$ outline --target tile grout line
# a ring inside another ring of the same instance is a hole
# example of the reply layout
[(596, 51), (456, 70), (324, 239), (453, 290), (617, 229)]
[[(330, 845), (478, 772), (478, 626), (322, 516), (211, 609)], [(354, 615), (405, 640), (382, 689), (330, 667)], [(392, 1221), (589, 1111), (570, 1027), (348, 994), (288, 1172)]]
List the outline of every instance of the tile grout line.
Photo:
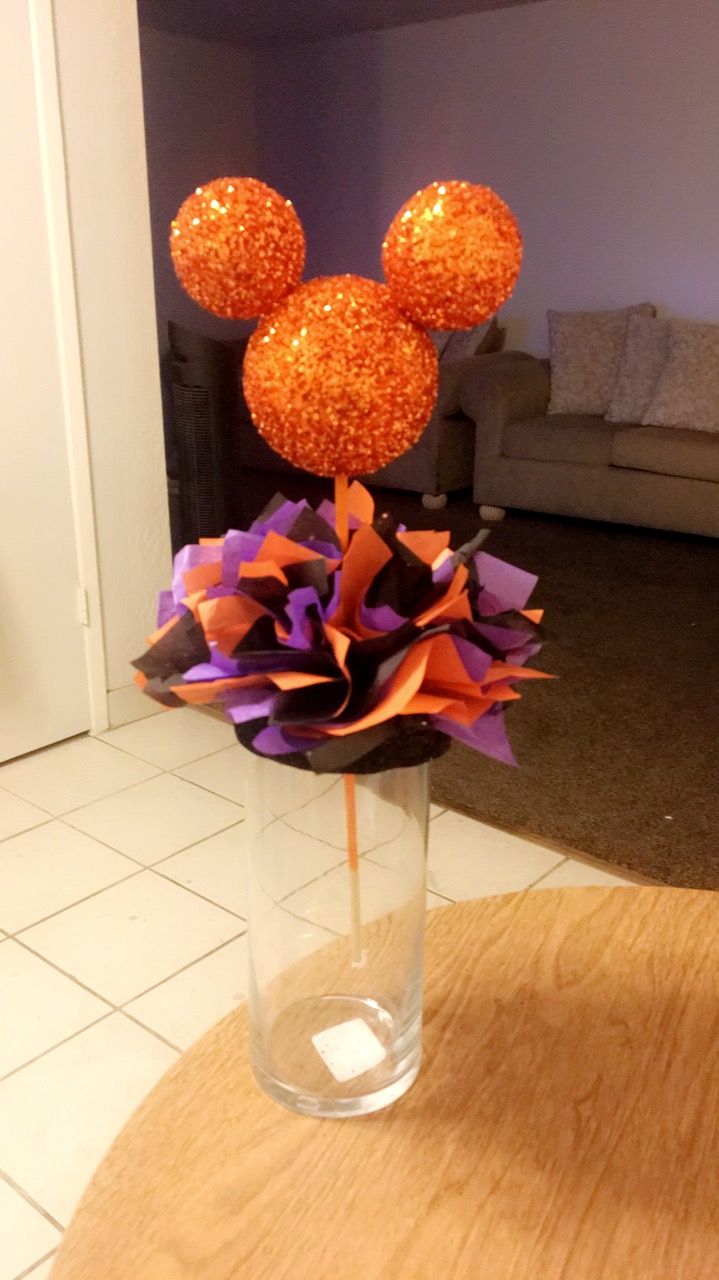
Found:
[[(85, 1025), (77, 1029), (69, 1035), (50, 1045), (45, 1049), (12, 1069), (0, 1078), (0, 1085), (47, 1056), (55, 1050), (67, 1044), (92, 1028), (107, 1020), (116, 1014), (124, 1017), (138, 1026), (159, 1041), (180, 1054), (184, 1051), (152, 1027), (143, 1022), (123, 1006), (110, 1004), (105, 998), (85, 987), (84, 989), (101, 999), (109, 1006), (105, 1012)], [(131, 1000), (137, 999), (148, 992), (143, 991), (136, 996), (131, 997)], [(168, 981), (175, 977), (175, 972), (167, 978), (161, 981)], [(63, 970), (57, 970), (65, 976), (70, 977)], [(0, 1177), (6, 1176), (0, 1169)], [(58, 967), (47, 961), (54, 968)], [(200, 960), (207, 958), (203, 956)]]
[[(162, 872), (156, 871), (156, 867), (176, 854), (171, 854), (156, 864), (144, 864), (129, 855), (123, 853), (99, 839), (97, 842), (118, 856), (125, 858), (136, 869), (86, 895), (49, 914), (22, 927), (14, 932), (5, 931), (8, 938), (20, 941), (23, 934), (35, 927), (45, 923), (117, 886), (137, 877), (144, 873), (156, 873), (162, 880), (188, 892), (220, 910), (225, 911), (244, 923), (247, 919), (239, 913), (218, 903), (186, 885), (179, 882)], [(186, 852), (196, 846), (190, 845), (176, 853)], [(86, 834), (67, 824), (63, 824), (80, 834)], [(232, 823), (229, 827), (221, 830), (228, 830), (240, 823)], [(204, 841), (197, 841), (198, 846)], [(97, 838), (88, 836), (89, 840)]]
[(66, 912), (83, 903), (91, 900), (108, 890), (139, 876), (144, 871), (149, 869), (133, 862), (132, 864), (136, 869), (121, 877), (68, 904), (29, 924), (23, 926), (14, 932), (10, 932), (8, 936), (18, 941), (22, 941), (22, 935), (32, 929)]
[[(148, 778), (141, 779), (112, 791), (107, 794), (73, 807), (54, 816), (58, 819), (65, 819), (84, 808), (108, 800), (117, 795), (123, 794), (147, 783), (154, 781), (159, 777), (163, 776), (176, 777), (180, 781), (199, 790), (207, 790), (189, 779), (180, 778), (172, 769), (166, 769), (156, 765), (150, 765), (156, 772)], [(226, 803), (231, 803), (244, 810), (244, 806), (240, 802), (227, 800)], [(131, 757), (140, 763), (149, 765), (149, 762), (142, 760), (138, 757)], [(177, 766), (178, 769), (186, 766)], [(216, 795), (218, 793), (210, 793)]]
[[(19, 1184), (9, 1175), (0, 1168), (0, 1178), (12, 1189), (17, 1193), (32, 1207), (38, 1212), (52, 1225), (62, 1233), (64, 1233), (65, 1227), (52, 1215)], [(36, 1266), (45, 1259), (37, 1259), (32, 1266)]]
[[(178, 762), (175, 766), (159, 765), (121, 746), (107, 742), (102, 735), (88, 734), (89, 740), (97, 741), (111, 749), (118, 751), (124, 755), (148, 765), (152, 765), (163, 772), (171, 772), (177, 768), (183, 768), (200, 760), (216, 755), (234, 745), (238, 745), (236, 741), (199, 756), (183, 762)], [(108, 730), (104, 733), (115, 732), (115, 730)], [(136, 721), (130, 723), (140, 723)], [(127, 726), (119, 726), (123, 728)]]
[(55, 962), (36, 950), (20, 937), (14, 939), (30, 953), (82, 988), (87, 992), (99, 999), (108, 1006), (110, 1012), (118, 1011), (118, 1006), (77, 977), (65, 970)]
[(246, 925), (247, 918), (231, 908), (221, 905), (198, 890), (175, 880), (171, 877), (157, 870), (155, 866), (145, 869), (156, 875), (166, 883), (174, 885), (175, 887), (183, 889), (194, 896), (219, 910), (225, 911)]
[(121, 1016), (152, 1035), (158, 1040), (165, 1045), (182, 1056), (184, 1050), (172, 1042), (155, 1029), (142, 1022), (140, 1019), (131, 1013), (125, 1008), (119, 1008), (115, 1011)]
[[(74, 806), (72, 808), (55, 813), (35, 801), (31, 801), (17, 791), (13, 791), (8, 787), (1, 784), (3, 789), (16, 798), (32, 805), (48, 815), (50, 820), (59, 820), (68, 814), (90, 805), (127, 791), (168, 771), (162, 769), (158, 766), (153, 766), (138, 757), (131, 757), (139, 763), (154, 769), (155, 773), (146, 778), (138, 779), (133, 782), (114, 789), (105, 794), (96, 796), (91, 800), (86, 800), (82, 804)], [(44, 822), (36, 825), (46, 825)], [(30, 827), (25, 830), (34, 829)]]
[[(232, 798), (221, 792), (215, 791), (211, 788), (195, 780), (183, 777), (179, 770), (190, 766), (179, 766), (175, 769), (166, 771), (169, 775), (177, 778), (181, 781), (187, 782), (208, 794), (218, 797), (236, 805), (244, 809), (244, 802)], [(195, 761), (194, 764), (200, 761)]]
[(524, 891), (535, 888), (536, 886), (548, 876), (554, 873), (558, 868), (571, 860), (568, 856), (560, 857), (559, 861), (550, 868), (544, 872), (535, 880), (525, 887)]
[(24, 1270), (15, 1277), (14, 1280), (32, 1280), (33, 1272), (40, 1266), (55, 1256), (56, 1250), (55, 1248), (51, 1252), (40, 1258), (35, 1261), (30, 1268)]
[(54, 961), (43, 955), (22, 938), (18, 936), (14, 940), (27, 951), (53, 968), (58, 972), (75, 983), (82, 988), (88, 993), (103, 1001), (111, 1011), (117, 1008), (115, 1004), (105, 996), (101, 996), (96, 990), (90, 987), (80, 979), (63, 969)]
[[(245, 823), (244, 813), (242, 817), (191, 843), (180, 848), (169, 854), (164, 855), (154, 863), (144, 864), (146, 868), (154, 870), (181, 853), (185, 853), (193, 849), (198, 847), (219, 835), (231, 830), (235, 827)], [(125, 854), (124, 856), (130, 857), (133, 855)]]
[(157, 989), (202, 961), (206, 960), (247, 934), (247, 928), (220, 943), (209, 951), (187, 963), (166, 977), (153, 984), (149, 987), (130, 997), (123, 1004), (112, 1007), (118, 1012), (125, 1012), (128, 1005)]
[(450, 905), (456, 905), (458, 900), (447, 896), (447, 895), (427, 885), (426, 890), (436, 896), (443, 898), (445, 902)]
[[(84, 1026), (80, 1027), (69, 1035), (50, 1045), (45, 1049), (12, 1069), (0, 1078), (0, 1085), (47, 1056), (55, 1050), (69, 1043), (84, 1033), (100, 1024), (116, 1014), (124, 1017), (173, 1050), (181, 1054), (185, 1051), (170, 1041), (154, 1028), (143, 1022), (123, 1006), (109, 1005), (107, 1011)], [(143, 991), (137, 996), (132, 996), (131, 1001), (147, 993)], [(162, 981), (168, 981), (175, 977), (174, 973)], [(0, 1177), (6, 1176), (0, 1169)], [(107, 1003), (106, 998), (97, 996)], [(205, 955), (199, 959), (206, 959)], [(99, 994), (93, 991), (93, 995)]]
[(152, 870), (157, 866), (180, 853), (185, 852), (224, 832), (245, 821), (244, 816), (231, 822), (225, 827), (221, 827), (196, 841), (177, 849), (154, 862), (147, 863), (143, 862), (137, 857), (124, 851), (109, 843), (106, 839), (89, 833), (67, 821), (65, 816), (57, 819), (72, 831), (95, 841), (111, 851), (127, 859), (143, 870)]
[(103, 1001), (108, 1007), (109, 1012), (124, 1012), (125, 1006), (177, 976), (194, 965), (214, 954), (230, 943), (244, 936), (248, 932), (245, 927), (200, 956), (195, 957), (157, 982), (131, 996), (123, 1003), (115, 1003), (47, 957), (34, 948), (20, 936), (14, 939), (30, 953), (82, 988), (90, 994)]
[[(33, 801), (28, 800), (17, 792), (8, 793), (32, 805), (48, 815), (48, 820), (62, 821), (66, 816), (90, 805), (102, 801), (131, 790), (135, 787), (152, 780), (164, 772), (155, 766), (155, 773), (146, 778), (136, 780), (133, 782), (86, 801), (69, 809), (62, 810), (56, 813), (47, 809)], [(35, 825), (48, 825), (44, 821)], [(24, 830), (32, 830), (34, 827), (29, 827)], [(137, 758), (139, 763), (147, 764)], [(9, 788), (3, 788), (6, 792)]]
[(57, 820), (53, 815), (48, 815), (46, 819), (19, 830), (6, 836), (0, 837), (0, 847), (9, 840), (14, 839), (31, 831), (37, 830), (42, 827), (50, 825), (51, 822)]
[[(134, 787), (153, 780), (153, 778), (163, 775), (175, 776), (191, 785), (215, 795), (219, 794), (194, 782), (190, 779), (181, 778), (175, 771), (216, 755), (229, 748), (225, 747), (185, 762), (169, 767), (158, 765), (124, 749), (103, 741), (101, 737), (89, 734), (72, 739), (68, 742), (85, 740), (98, 742), (112, 750), (118, 751), (123, 756), (128, 757), (149, 768), (155, 769), (155, 773), (147, 777), (111, 790), (107, 794), (98, 796), (73, 807), (56, 813), (48, 809), (42, 804), (30, 800), (1, 781), (2, 776), (0, 772), (0, 790), (38, 809), (48, 815), (47, 820), (23, 829), (31, 830), (36, 826), (47, 825), (47, 821), (57, 820), (62, 820), (66, 816), (90, 805), (130, 790)], [(31, 756), (40, 755), (44, 751), (51, 751), (55, 745), (59, 747), (67, 745), (62, 742), (40, 749)], [(231, 799), (229, 802), (242, 807), (242, 803)], [(1, 838), (2, 840), (14, 838), (10, 836)], [(18, 835), (24, 833), (20, 831), (14, 834)], [(23, 760), (31, 757), (19, 757)], [(231, 742), (230, 746), (239, 745)], [(16, 763), (12, 761), (8, 763)]]
[(76, 1029), (75, 1031), (59, 1040), (12, 1069), (0, 1078), (1, 1085), (28, 1067), (39, 1061), (50, 1053), (71, 1041), (83, 1033), (105, 1021), (115, 1013), (120, 1012), (113, 1007), (109, 1007), (106, 1011), (86, 1025)]

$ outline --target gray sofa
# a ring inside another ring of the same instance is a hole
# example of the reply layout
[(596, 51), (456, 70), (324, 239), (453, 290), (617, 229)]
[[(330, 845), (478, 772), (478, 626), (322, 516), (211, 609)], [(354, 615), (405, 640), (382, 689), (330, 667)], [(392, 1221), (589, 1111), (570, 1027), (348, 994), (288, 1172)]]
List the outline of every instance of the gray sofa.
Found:
[(461, 408), (477, 423), (473, 492), (476, 503), (582, 517), (719, 537), (719, 433), (608, 422), (601, 418), (575, 414), (547, 414), (550, 394), (549, 362), (532, 357), (484, 369), (471, 386), (465, 382)]
[(368, 483), (422, 493), (425, 506), (436, 508), (444, 506), (448, 493), (470, 488), (473, 480), (476, 439), (475, 420), (471, 412), (473, 404), (472, 389), (477, 382), (480, 386), (488, 372), (509, 363), (527, 358), (525, 353), (511, 351), (479, 354), (459, 360), (440, 363), (440, 381), (437, 401), (431, 418), (418, 443), (399, 458), (373, 474), (364, 478)]

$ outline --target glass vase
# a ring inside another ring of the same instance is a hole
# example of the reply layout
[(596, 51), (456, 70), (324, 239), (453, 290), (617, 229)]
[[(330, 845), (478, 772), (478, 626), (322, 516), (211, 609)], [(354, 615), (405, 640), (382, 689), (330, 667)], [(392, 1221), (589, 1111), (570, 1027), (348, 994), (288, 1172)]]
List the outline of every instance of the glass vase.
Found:
[(316, 774), (248, 753), (247, 852), (249, 878), (249, 922), (251, 1054), (255, 1079), (271, 1097), (294, 1111), (325, 1118), (367, 1114), (396, 1101), (414, 1082), (420, 1066), (428, 797), (428, 766), (424, 764), (363, 775)]

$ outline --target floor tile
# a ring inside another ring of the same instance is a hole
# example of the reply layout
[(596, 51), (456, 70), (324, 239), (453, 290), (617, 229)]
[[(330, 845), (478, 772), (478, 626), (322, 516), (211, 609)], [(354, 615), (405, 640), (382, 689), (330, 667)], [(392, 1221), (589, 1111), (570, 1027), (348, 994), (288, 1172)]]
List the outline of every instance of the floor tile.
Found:
[(563, 860), (562, 855), (513, 835), (447, 810), (430, 824), (428, 887), (455, 900), (468, 899), (523, 890)]
[[(295, 830), (312, 835), (320, 831), (323, 840), (344, 850), (346, 846), (346, 817), (343, 780), (341, 775), (308, 776), (306, 771), (289, 768), (275, 760), (267, 759), (261, 763), (261, 784), (271, 803), (274, 814)], [(359, 785), (356, 790), (356, 803), (358, 811), (358, 829), (362, 830), (367, 812), (367, 800), (366, 787)], [(259, 762), (249, 756), (245, 761), (246, 769), (253, 770)], [(256, 785), (257, 779), (252, 771), (249, 781), (250, 787)]]
[[(282, 899), (314, 881), (336, 867), (344, 869), (347, 858), (346, 849), (325, 843), (286, 826), (283, 822), (279, 821), (263, 833), (263, 844), (261, 854), (256, 864), (255, 884), (259, 891), (266, 892), (273, 899)], [(248, 823), (248, 842), (250, 834)], [(252, 877), (248, 875), (248, 884)]]
[(429, 815), (430, 821), (440, 816), (445, 810), (434, 804), (430, 804), (430, 808)]
[(147, 870), (98, 895), (25, 932), (22, 941), (116, 1005), (124, 1003), (242, 932), (244, 923), (220, 909)]
[[(343, 864), (288, 897), (283, 905), (299, 916), (317, 926), (342, 934), (349, 932), (349, 913), (350, 907), (349, 878), (347, 867)], [(402, 872), (362, 858), (359, 867), (361, 914), (363, 923), (375, 919), (403, 906), (407, 898), (407, 881)]]
[[(344, 784), (341, 776), (320, 778), (317, 796), (308, 804), (307, 799), (308, 790), (306, 773), (299, 770), (288, 770), (286, 766), (273, 764), (273, 769), (278, 771), (275, 787), (280, 800), (276, 801), (273, 792), (273, 802), (287, 827), (312, 837), (319, 835), (322, 841), (335, 847), (340, 857), (347, 856), (347, 820)], [(360, 853), (373, 856), (376, 850), (404, 837), (411, 822), (394, 796), (384, 790), (382, 782), (373, 786), (374, 778), (358, 778), (355, 790), (356, 824)]]
[(158, 771), (151, 766), (109, 746), (104, 742), (88, 737), (81, 737), (26, 757), (0, 767), (0, 785), (55, 815), (59, 815), (153, 776)]
[[(78, 1034), (0, 1084), (0, 1167), (63, 1225), (67, 1225), (78, 1198), (111, 1141), (145, 1095), (177, 1058), (177, 1054), (155, 1037), (118, 1013)], [(42, 1256), (42, 1249), (37, 1249), (33, 1257)]]
[(161, 704), (143, 693), (135, 684), (130, 684), (108, 692), (108, 709), (109, 721), (111, 728), (116, 728), (128, 723), (154, 715), (160, 714), (165, 710)]
[(636, 883), (633, 879), (623, 875), (617, 870), (616, 874), (600, 867), (569, 858), (541, 879), (534, 887), (538, 889), (570, 887), (595, 886), (630, 885)]
[(179, 708), (158, 716), (140, 720), (109, 731), (102, 736), (101, 742), (118, 748), (163, 769), (173, 769), (230, 746), (235, 742), (232, 727), (227, 723), (187, 708)]
[(127, 1005), (127, 1011), (179, 1047), (186, 1049), (245, 998), (247, 990), (247, 940), (245, 935), (199, 961)]
[(314, 923), (308, 914), (305, 918), (284, 903), (271, 903), (268, 899), (261, 928), (257, 929), (253, 940), (251, 962), (265, 983), (271, 983), (282, 974), (284, 986), (289, 974), (299, 962), (323, 948), (337, 945), (337, 932)]
[(22, 1280), (49, 1280), (54, 1259), (53, 1255), (30, 1272)]
[(107, 1005), (14, 941), (8, 939), (0, 949), (0, 1078), (108, 1013)]
[(138, 867), (133, 862), (62, 822), (54, 820), (0, 843), (0, 925), (9, 933), (17, 932), (136, 872)]
[(236, 803), (245, 804), (245, 784), (247, 753), (244, 748), (236, 744), (203, 759), (174, 770), (178, 776), (192, 782)]
[(47, 1254), (61, 1239), (60, 1232), (17, 1192), (0, 1178), (0, 1280), (12, 1280), (39, 1258)]
[(146, 865), (150, 865), (229, 826), (243, 817), (243, 810), (224, 799), (171, 775), (161, 775), (74, 811), (65, 819), (72, 825)]
[(155, 867), (155, 871), (215, 902), (220, 906), (243, 917), (247, 916), (247, 872), (244, 836), (244, 823), (239, 823), (164, 860)]
[(50, 820), (50, 815), (10, 792), (0, 788), (0, 841)]

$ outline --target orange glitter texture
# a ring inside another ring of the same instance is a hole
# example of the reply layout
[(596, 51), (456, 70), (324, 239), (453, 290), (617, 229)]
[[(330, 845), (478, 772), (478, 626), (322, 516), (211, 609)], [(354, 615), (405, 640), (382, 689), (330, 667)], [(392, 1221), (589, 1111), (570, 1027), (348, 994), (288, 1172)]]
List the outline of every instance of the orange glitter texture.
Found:
[(357, 475), (372, 472), (405, 452), (418, 440), (430, 416), (436, 396), (438, 372), (436, 352), (428, 336), (398, 310), (386, 286), (358, 276), (344, 275), (316, 278), (300, 286), (269, 315), (264, 317), (250, 340), (244, 360), (243, 380), (245, 395), (256, 427), (271, 447), (295, 466), (320, 475)]
[(305, 259), (305, 238), (301, 224), (290, 201), (259, 180), (250, 178), (219, 178), (199, 187), (185, 200), (171, 225), (170, 250), (175, 271), (183, 288), (200, 306), (224, 318), (251, 318), (269, 311), (299, 282)]
[(418, 192), (403, 205), (390, 225), (383, 246), (382, 262), (387, 284), (398, 307), (419, 325), (439, 329), (465, 329), (484, 322), (511, 296), (521, 266), (522, 240), (516, 220), (510, 209), (490, 188), (461, 181), (436, 182)]

